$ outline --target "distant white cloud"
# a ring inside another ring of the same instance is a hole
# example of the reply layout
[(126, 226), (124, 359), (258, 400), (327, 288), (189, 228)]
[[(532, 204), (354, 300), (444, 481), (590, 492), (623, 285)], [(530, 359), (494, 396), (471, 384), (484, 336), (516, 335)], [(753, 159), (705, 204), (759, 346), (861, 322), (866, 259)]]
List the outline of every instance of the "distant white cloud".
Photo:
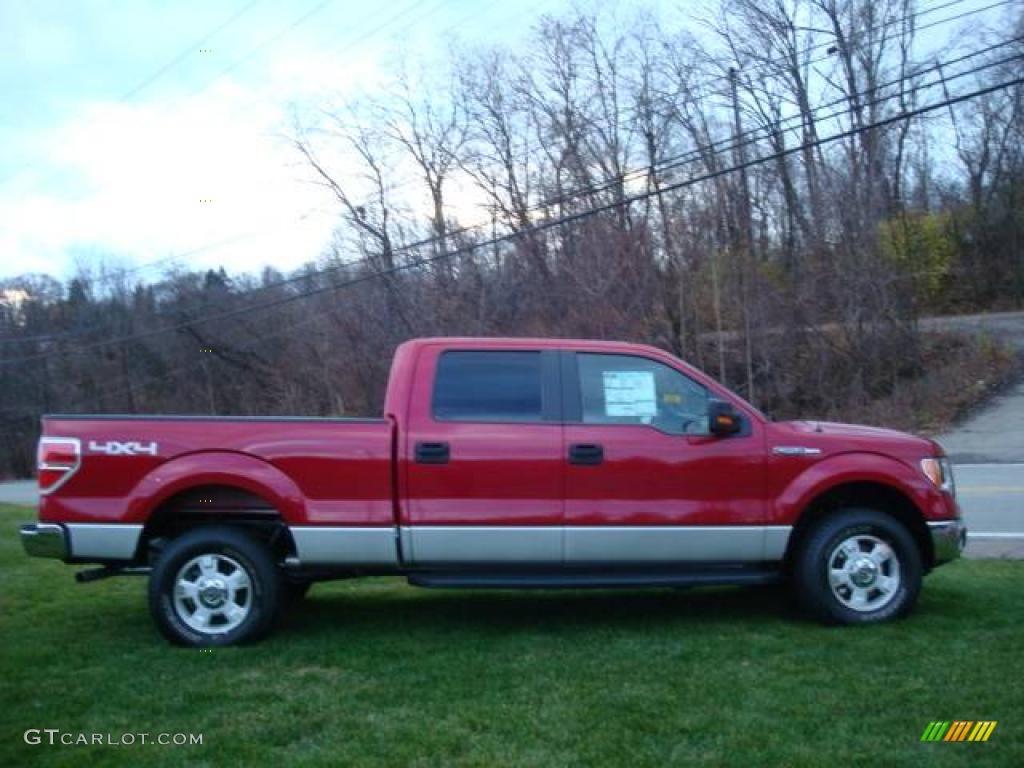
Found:
[(109, 255), (119, 263), (140, 264), (227, 240), (234, 242), (188, 257), (189, 266), (223, 265), (229, 270), (256, 270), (267, 264), (286, 269), (316, 258), (331, 238), (331, 202), (323, 190), (309, 183), (309, 173), (287, 140), (290, 101), (314, 94), (343, 93), (378, 76), (369, 60), (345, 63), (324, 53), (301, 55), (292, 50), (264, 67), (266, 79), (254, 90), (227, 76), (196, 95), (179, 101), (105, 102), (90, 102), (65, 121), (33, 139), (33, 146), (50, 148), (45, 160), (0, 189), (0, 252), (3, 256), (3, 275), (33, 270), (61, 274), (70, 269), (75, 254)]
[[(287, 140), (294, 109), (307, 115), (358, 93), (379, 91), (386, 76), (380, 65), (393, 49), (393, 41), (378, 40), (353, 50), (345, 34), (334, 38), (314, 29), (312, 35), (294, 34), (231, 73), (210, 82), (210, 78), (270, 32), (263, 29), (229, 52), (218, 55), (213, 71), (194, 73), (196, 62), (189, 62), (189, 78), (167, 78), (128, 101), (90, 98), (88, 93), (68, 95), (55, 120), (38, 110), (32, 131), (5, 121), (0, 130), (24, 161), (0, 181), (0, 277), (35, 271), (67, 277), (78, 261), (106, 260), (121, 266), (135, 266), (198, 250), (181, 261), (191, 268), (223, 266), (230, 271), (259, 271), (265, 264), (286, 270), (318, 258), (329, 243), (339, 210), (327, 191), (311, 183), (311, 175)], [(29, 69), (55, 71), (70, 66), (71, 50), (82, 56), (82, 41), (73, 38), (69, 21), (59, 15), (36, 19), (22, 14), (16, 22), (34, 40), (30, 47), (38, 61), (26, 63)], [(328, 145), (332, 170), (345, 176), (346, 164)], [(153, 278), (167, 263), (141, 274)], [(120, 84), (107, 89), (111, 97), (119, 95)], [(62, 90), (52, 81), (54, 99)]]

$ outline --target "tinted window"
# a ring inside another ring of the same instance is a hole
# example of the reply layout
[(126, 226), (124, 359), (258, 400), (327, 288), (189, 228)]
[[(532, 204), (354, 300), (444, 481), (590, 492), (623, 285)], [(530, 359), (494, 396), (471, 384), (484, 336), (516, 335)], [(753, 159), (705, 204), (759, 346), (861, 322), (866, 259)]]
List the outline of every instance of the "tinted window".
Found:
[(662, 431), (677, 434), (708, 434), (708, 390), (673, 368), (658, 362), (640, 357), (621, 355), (587, 354), (577, 354), (583, 422), (594, 424), (631, 424), (652, 426)]
[(542, 393), (541, 353), (537, 352), (456, 351), (443, 353), (438, 362), (433, 401), (434, 417), (441, 420), (478, 421), (540, 421), (542, 417)]

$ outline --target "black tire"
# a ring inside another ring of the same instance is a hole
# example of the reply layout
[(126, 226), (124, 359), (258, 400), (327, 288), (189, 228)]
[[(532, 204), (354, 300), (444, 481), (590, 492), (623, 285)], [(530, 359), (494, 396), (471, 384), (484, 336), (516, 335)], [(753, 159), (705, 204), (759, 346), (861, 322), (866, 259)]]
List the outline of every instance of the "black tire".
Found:
[[(193, 647), (225, 646), (257, 639), (269, 631), (277, 613), (281, 590), (278, 573), (270, 552), (263, 543), (236, 529), (224, 526), (209, 526), (194, 529), (173, 540), (163, 549), (151, 573), (149, 583), (149, 603), (151, 614), (161, 632), (173, 643)], [(196, 590), (196, 597), (188, 596), (176, 599), (176, 583), (180, 576), (186, 587), (208, 585), (210, 604), (204, 603), (206, 593)], [(208, 631), (199, 629), (194, 625), (203, 621), (208, 616)], [(204, 555), (212, 556), (206, 560), (198, 561)], [(225, 598), (216, 606), (217, 597)]]
[[(804, 540), (794, 560), (793, 585), (798, 602), (804, 611), (826, 624), (872, 624), (904, 617), (914, 609), (921, 588), (922, 574), (921, 554), (915, 540), (903, 524), (889, 515), (867, 508), (842, 508), (817, 523)], [(845, 542), (848, 550), (839, 550)]]

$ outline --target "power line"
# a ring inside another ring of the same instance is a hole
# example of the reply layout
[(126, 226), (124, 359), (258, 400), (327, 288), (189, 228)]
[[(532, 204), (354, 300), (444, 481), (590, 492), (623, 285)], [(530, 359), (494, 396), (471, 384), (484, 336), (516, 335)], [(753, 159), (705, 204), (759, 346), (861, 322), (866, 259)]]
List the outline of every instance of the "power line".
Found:
[[(863, 30), (859, 30), (861, 35), (884, 30), (896, 25), (903, 24), (957, 5), (961, 5), (968, 0), (946, 0), (948, 1), (895, 18), (886, 20)], [(997, 0), (989, 4), (936, 20), (915, 28), (915, 33), (981, 13), (1015, 2), (1015, 0)], [(728, 85), (728, 74), (712, 76), (687, 85), (687, 91), (694, 92), (705, 90), (715, 91), (711, 86), (720, 83)], [(756, 60), (748, 71), (757, 71), (773, 65), (786, 65), (791, 62), (786, 56), (773, 59)], [(830, 40), (814, 43), (794, 53), (798, 59), (820, 49), (834, 45), (834, 40)], [(830, 51), (823, 56), (801, 62), (801, 66), (811, 66), (831, 59), (834, 52)], [(626, 114), (624, 123), (639, 117), (639, 108), (632, 108)], [(827, 32), (828, 37), (833, 38), (832, 32)], [(616, 113), (616, 119), (623, 117)]]
[[(878, 85), (853, 95), (845, 95), (830, 102), (816, 105), (811, 112), (816, 123), (830, 120), (848, 114), (848, 109), (837, 110), (823, 117), (817, 113), (821, 110), (850, 102), (854, 95), (859, 97), (866, 96), (892, 86), (911, 81), (911, 91), (925, 90), (942, 85), (943, 81), (948, 82), (995, 67), (1021, 57), (1022, 54), (1016, 54), (963, 71), (947, 75), (935, 81), (923, 84), (915, 84), (910, 79), (936, 70), (941, 74), (941, 69), (993, 51), (999, 48), (1024, 40), (1024, 36), (1019, 36), (986, 47), (943, 63), (938, 63), (914, 72), (910, 75)], [(713, 141), (682, 153), (659, 160), (653, 166), (658, 173), (688, 164), (703, 157), (707, 150), (721, 147), (714, 153), (719, 154), (755, 144), (778, 134), (802, 128), (805, 114), (794, 114), (772, 123), (756, 126), (729, 137)], [(635, 179), (641, 179), (650, 172), (650, 167), (638, 167), (617, 177), (582, 190), (574, 190), (555, 198), (549, 198), (527, 210), (533, 210), (550, 207), (585, 194), (603, 191)], [(875, 105), (896, 97), (901, 94), (891, 94), (863, 103), (863, 107)], [(788, 123), (799, 123), (791, 127), (781, 128)], [(741, 137), (753, 137), (745, 141), (737, 142)]]
[[(659, 173), (685, 165), (704, 156), (707, 150), (715, 149), (718, 154), (754, 144), (780, 132), (784, 133), (793, 129), (781, 127), (805, 119), (803, 114), (793, 114), (772, 124), (756, 126), (726, 138), (707, 143), (698, 148), (658, 160), (654, 165), (654, 170)], [(115, 270), (112, 276), (99, 282), (110, 281), (146, 270), (158, 265), (175, 261), (251, 238), (269, 230), (259, 229), (241, 233), (152, 261), (125, 269)], [(526, 212), (536, 212), (548, 209), (570, 200), (603, 191), (635, 179), (641, 179), (650, 173), (651, 167), (638, 167), (610, 180), (570, 191), (554, 198), (547, 198), (526, 208)], [(1017, 36), (985, 47), (944, 62), (937, 63), (921, 69), (916, 69), (908, 76), (882, 83), (856, 94), (866, 96), (942, 68), (952, 66), (1024, 40), (1024, 36)], [(851, 96), (845, 95), (837, 99), (815, 106), (812, 111), (816, 122), (826, 121), (845, 114), (847, 110), (839, 110), (823, 117), (817, 114), (821, 110), (850, 102)], [(948, 82), (997, 66), (1019, 57), (1020, 54), (990, 62), (976, 68), (947, 75), (944, 80)], [(913, 86), (913, 91), (925, 90), (942, 84), (942, 80)], [(289, 226), (304, 222), (311, 215), (307, 213), (295, 219)], [(888, 96), (882, 99), (866, 102), (863, 106), (873, 105), (894, 97)], [(459, 229), (453, 234), (462, 234), (477, 227)], [(391, 187), (395, 189), (408, 185), (411, 181)], [(751, 141), (736, 141), (747, 136)], [(16, 341), (0, 339), (0, 343)]]
[[(257, 53), (273, 44), (321, 11), (334, 0), (322, 0), (289, 25), (247, 52), (179, 103), (186, 101), (209, 87), (223, 76), (236, 69)], [(621, 176), (598, 185), (572, 190), (556, 198), (550, 198), (528, 207), (527, 212), (544, 210), (571, 199), (607, 189), (635, 177), (640, 178), (650, 172), (650, 167), (625, 172)], [(100, 277), (99, 283), (111, 282), (124, 274), (133, 274), (155, 266), (236, 242), (259, 233), (259, 231), (249, 231), (207, 244), (181, 254), (166, 256), (138, 266), (115, 272), (110, 278)], [(377, 26), (347, 43), (341, 50), (349, 51), (382, 30), (423, 5), (427, 0), (417, 0)], [(898, 18), (884, 21), (867, 31), (883, 29), (961, 4), (967, 0), (947, 0), (949, 1)], [(1001, 0), (986, 6), (934, 21), (919, 28), (919, 31), (1007, 4), (1010, 0)], [(251, 9), (260, 0), (253, 0), (194, 44), (199, 45), (217, 34)], [(165, 65), (152, 76), (128, 93), (126, 98), (141, 90), (194, 50), (193, 46)], [(697, 150), (692, 150), (680, 156), (659, 160), (657, 166), (661, 168), (672, 162), (687, 163)], [(713, 147), (724, 142), (733, 142), (732, 147), (737, 148), (744, 145), (734, 143), (738, 136), (707, 145)], [(802, 53), (810, 53), (830, 43), (824, 42), (809, 46)], [(750, 134), (771, 130), (769, 126), (760, 126), (740, 135)], [(726, 78), (720, 76), (690, 88), (700, 88)], [(448, 27), (448, 31), (468, 21), (477, 11)], [(780, 60), (758, 62), (754, 70), (770, 65)], [(473, 229), (464, 228), (451, 234), (456, 235)], [(795, 115), (784, 119), (783, 123), (800, 117)], [(412, 181), (392, 187), (396, 189), (409, 185)], [(438, 6), (433, 6), (424, 13), (432, 13)], [(812, 61), (807, 64), (830, 58), (826, 56)], [(637, 117), (639, 111), (634, 109), (632, 118)], [(403, 28), (412, 26), (421, 16)]]
[[(111, 273), (95, 278), (88, 278), (89, 283), (109, 284), (133, 274), (144, 271), (161, 264), (170, 263), (231, 244), (253, 238), (259, 235), (291, 228), (308, 220), (318, 209), (313, 209), (282, 225), (243, 232), (218, 241), (214, 241), (188, 250), (169, 255), (148, 263), (122, 269), (113, 267)], [(18, 337), (0, 338), (0, 344), (13, 344), (64, 341), (89, 335), (94, 332), (104, 330), (106, 326), (94, 325), (85, 328), (60, 333), (44, 334), (31, 337)], [(253, 290), (262, 290), (262, 286)], [(144, 285), (152, 286), (153, 282)]]
[(275, 44), (281, 39), (319, 13), (335, 0), (321, 0), (317, 4), (295, 19), (291, 24), (275, 33), (248, 51), (219, 72), (210, 80), (178, 102), (174, 106), (190, 99), (207, 89), (223, 77), (232, 72), (261, 51)]
[[(481, 249), (532, 235), (632, 204), (639, 201), (711, 180), (734, 172), (781, 159), (790, 155), (850, 137), (939, 109), (946, 108), (964, 101), (1024, 83), (1024, 78), (1016, 78), (894, 115), (865, 125), (834, 133), (828, 136), (780, 150), (770, 154), (663, 186), (658, 190), (636, 193), (611, 202), (569, 215), (531, 225), (514, 232), (495, 236), (476, 243), (408, 262), (337, 283), (316, 287), (268, 301), (181, 322), (173, 325), (106, 340), (72, 350), (64, 354), (79, 354), (109, 345), (126, 343), (186, 329), (202, 323), (226, 319), (287, 304), (313, 296), (430, 265)], [(49, 353), (14, 360), (0, 361), (1, 365), (20, 364), (56, 356)], [(437, 241), (437, 237), (394, 248), (395, 253), (406, 252)], [(295, 279), (308, 279), (313, 276), (308, 274)]]
[[(768, 132), (764, 138), (779, 132), (780, 125), (803, 117), (799, 115), (793, 115), (773, 125), (755, 127), (736, 136), (713, 142), (678, 156), (659, 160), (654, 169), (659, 172), (686, 164), (692, 160), (698, 159), (709, 149), (725, 144), (723, 151), (738, 148), (752, 142), (736, 143), (741, 136)], [(635, 178), (641, 178), (652, 170), (650, 166), (626, 172), (615, 178), (602, 183), (573, 190), (554, 199), (548, 199), (527, 207), (526, 212), (544, 211), (567, 200), (602, 191)], [(177, 259), (216, 248), (255, 235), (259, 231), (250, 231), (204, 245), (181, 254), (168, 256), (130, 269), (117, 271), (109, 278), (101, 278), (100, 282), (110, 282), (126, 274), (130, 274)], [(200, 91), (206, 88), (221, 77), (239, 66), (257, 52), (273, 43), (326, 7), (332, 0), (323, 0), (286, 28), (261, 43), (208, 82)], [(951, 0), (945, 3), (894, 19), (888, 20), (870, 29), (881, 29), (960, 4), (966, 0)], [(344, 49), (349, 50), (385, 27), (422, 5), (426, 0), (417, 0), (380, 25), (352, 41)], [(983, 7), (966, 11), (955, 16), (937, 20), (919, 28), (924, 29), (958, 19), (1006, 4), (1009, 0), (1002, 0)], [(211, 37), (247, 11), (257, 0), (253, 1), (204, 38)], [(481, 228), (477, 225), (464, 227), (448, 233), (449, 238)], [(947, 62), (947, 66), (1000, 46), (996, 46)], [(828, 43), (818, 43), (805, 49), (803, 53), (808, 53)], [(293, 281), (285, 280), (256, 290), (267, 289)], [(829, 105), (839, 104), (852, 98), (847, 95)], [(471, 14), (448, 28), (449, 30), (471, 18)], [(897, 80), (877, 87), (881, 89), (902, 81)], [(90, 328), (73, 334), (77, 336), (89, 333)], [(778, 62), (758, 62), (758, 67)], [(965, 73), (959, 73), (946, 79), (956, 79)], [(815, 113), (826, 105), (815, 106)], [(309, 214), (304, 214), (296, 222), (302, 221)], [(709, 84), (723, 78), (719, 77), (704, 84)], [(935, 82), (920, 88), (934, 87)], [(15, 340), (0, 340), (0, 342), (15, 342)], [(834, 114), (823, 119), (830, 119), (838, 115)], [(930, 71), (926, 69), (914, 74)], [(783, 133), (791, 129), (782, 129)]]
[[(704, 144), (683, 154), (655, 163), (654, 170), (658, 173), (684, 166), (704, 158), (707, 150), (721, 147), (712, 154), (716, 155), (761, 142), (779, 132), (784, 133), (795, 130), (802, 126), (778, 129), (782, 123), (802, 118), (802, 115), (795, 115), (774, 125), (760, 126), (731, 137)], [(530, 213), (546, 211), (565, 200), (575, 199), (622, 184), (630, 177), (648, 175), (650, 168), (638, 168), (619, 177), (598, 184), (577, 188), (554, 200), (549, 199), (526, 207), (525, 212)], [(917, 86), (917, 90), (924, 90), (982, 71), (1019, 58), (1024, 54), (1016, 54), (994, 62), (988, 62), (978, 67), (948, 75), (941, 80)], [(431, 237), (408, 245), (395, 248), (395, 253), (437, 243), (441, 238)], [(487, 224), (465, 226), (448, 232), (445, 240), (483, 228)], [(963, 56), (951, 63), (958, 62), (994, 49), (1013, 41), (995, 44), (968, 56)], [(847, 110), (838, 110), (824, 117), (816, 116), (816, 120), (827, 121), (846, 114)], [(870, 106), (896, 98), (899, 94), (890, 95), (867, 102), (862, 106)], [(819, 109), (849, 101), (853, 97), (848, 95), (838, 100), (815, 108), (815, 113)], [(767, 132), (765, 136), (757, 136), (742, 142), (734, 141), (739, 136)], [(887, 86), (883, 85), (860, 92), (855, 95), (864, 96)], [(304, 279), (299, 277), (274, 284), (275, 286)], [(357, 262), (351, 262), (341, 267), (330, 267), (321, 272), (333, 271)], [(938, 69), (938, 64), (920, 72)], [(1016, 40), (1024, 39), (1024, 35)]]
[[(94, 342), (62, 353), (45, 353), (9, 360), (0, 360), (0, 368), (12, 365), (25, 363), (62, 355), (77, 355), (117, 343), (127, 343), (181, 330), (198, 324), (227, 319), (253, 311), (260, 311), (303, 297), (302, 293), (278, 298), (270, 301), (257, 303), (210, 315), (195, 318), (172, 325), (131, 334), (122, 337)], [(429, 245), (480, 229), (482, 225), (470, 225), (447, 233), (444, 238), (433, 236), (395, 247), (392, 251), (397, 254), (416, 250)], [(307, 272), (255, 289), (259, 291), (267, 291), (298, 282), (307, 281), (311, 277), (350, 268), (361, 263), (357, 261), (322, 269), (312, 275)], [(497, 237), (471, 247), (484, 247), (531, 232), (531, 228), (523, 228), (514, 233)], [(632, 201), (651, 197), (658, 192), (654, 191), (630, 197), (626, 196), (609, 204), (613, 207), (628, 204)], [(563, 217), (551, 220), (553, 226), (576, 219)], [(658, 168), (659, 172), (677, 167), (683, 163), (675, 163)], [(946, 77), (946, 82), (971, 73), (968, 72)], [(599, 207), (581, 212), (584, 216), (593, 211), (599, 212), (606, 209)], [(661, 193), (671, 191), (674, 187), (670, 185), (661, 187)], [(699, 160), (706, 148), (694, 150)], [(548, 223), (542, 223), (533, 227), (547, 228)], [(579, 195), (588, 194), (591, 190), (581, 190)], [(729, 150), (728, 148), (714, 153), (718, 154)], [(796, 150), (786, 150), (786, 155)], [(938, 82), (932, 83), (930, 87), (937, 86)], [(756, 158), (753, 162), (757, 162), (761, 158)]]
[[(111, 283), (125, 276), (143, 271), (150, 268), (250, 238), (267, 230), (250, 230), (230, 237), (126, 269), (116, 270), (110, 276), (104, 275), (96, 282)], [(224, 75), (238, 67), (259, 50), (280, 38), (318, 12), (333, 0), (325, 0), (298, 19), (289, 27), (261, 44), (234, 62), (205, 85), (204, 89)], [(415, 0), (411, 4), (400, 10), (375, 27), (347, 42), (342, 51), (350, 51), (376, 34), (424, 5), (427, 0)], [(0, 344), (15, 344), (41, 340), (46, 342), (63, 341), (88, 335), (101, 328), (92, 327), (65, 333), (29, 338), (0, 339)], [(445, 32), (450, 32), (496, 4), (499, 0), (493, 0), (481, 9), (477, 9), (445, 28)], [(203, 38), (196, 46), (211, 38), (240, 16), (259, 0), (254, 1)], [(444, 5), (444, 0), (440, 0), (401, 29), (407, 29), (424, 17)], [(293, 224), (302, 223), (311, 215), (312, 210), (298, 217)], [(262, 286), (256, 290), (270, 289), (280, 284), (286, 284), (292, 281), (283, 281), (269, 286)], [(165, 66), (151, 81), (171, 67), (172, 62)], [(145, 87), (149, 82), (135, 88), (133, 93)], [(181, 59), (191, 48), (177, 58)], [(300, 275), (296, 280), (303, 279)]]
[(259, 0), (252, 0), (217, 27), (196, 41), (162, 66), (150, 76), (122, 96), (122, 100), (128, 100), (146, 88), (176, 66), (189, 57), (195, 54), (198, 47), (206, 43), (240, 18), (261, 1)]
[[(879, 31), (898, 24), (905, 23), (954, 6), (962, 4), (968, 0), (947, 0), (949, 1), (907, 14), (898, 18), (888, 20), (862, 31), (864, 33)], [(918, 32), (980, 13), (1014, 2), (1014, 0), (998, 0), (985, 6), (968, 10), (952, 16), (936, 20), (916, 28)], [(727, 82), (729, 75), (718, 75), (690, 85), (687, 89), (691, 92), (706, 88), (718, 82)], [(640, 109), (635, 107), (620, 113), (616, 111), (615, 118), (626, 124), (639, 117)], [(787, 63), (784, 58), (757, 61), (751, 69), (756, 71), (768, 66)], [(832, 40), (811, 44), (798, 53), (802, 56), (832, 44)], [(548, 199), (526, 209), (538, 210), (552, 206), (560, 202), (561, 198)], [(833, 54), (829, 54), (806, 62), (807, 67), (830, 59)], [(574, 190), (565, 193), (564, 198), (578, 197), (584, 191)], [(416, 181), (412, 180), (391, 187), (399, 189)], [(646, 174), (648, 169), (638, 169), (636, 173)], [(794, 119), (799, 116), (794, 116), (786, 120)], [(608, 185), (614, 185), (617, 180)]]
[[(126, 102), (161, 78), (167, 73), (196, 52), (198, 46), (203, 45), (251, 10), (261, 0), (251, 0), (219, 25), (207, 33), (169, 60), (148, 76), (119, 97), (117, 101)], [(20, 173), (32, 167), (32, 163), (26, 163), (16, 170), (15, 174)]]
[[(320, 0), (322, 1), (305, 13), (284, 29), (276, 33), (245, 54), (204, 84), (181, 99), (170, 105), (167, 109), (178, 106), (193, 98), (207, 89), (225, 75), (232, 71), (261, 50), (275, 43), (294, 29), (322, 10), (335, 0)], [(171, 69), (185, 57), (179, 54), (179, 57), (165, 65), (159, 71), (128, 93), (129, 97), (140, 91)], [(213, 37), (215, 33), (220, 31), (241, 16), (260, 0), (253, 0), (249, 4), (214, 31), (203, 37), (203, 42)], [(43, 177), (45, 182), (57, 176), (59, 172), (53, 172)], [(31, 164), (20, 167), (19, 172), (21, 172), (38, 164)]]
[[(641, 178), (650, 172), (650, 166), (627, 171), (619, 176), (597, 185), (588, 185), (576, 188), (554, 198), (548, 198), (526, 207), (524, 212), (529, 213), (547, 210), (566, 201), (611, 188), (633, 178)], [(896, 18), (887, 20), (864, 31), (877, 31), (961, 4), (967, 0), (949, 0), (943, 3)], [(933, 21), (915, 29), (920, 31), (951, 22), (1007, 4), (1014, 0), (999, 0), (985, 6)], [(759, 126), (735, 136), (714, 142), (705, 146), (712, 147), (727, 143), (726, 149), (737, 149), (746, 145), (734, 143), (741, 136), (761, 132), (771, 132), (772, 126)], [(663, 169), (666, 163), (676, 162), (676, 166), (685, 164), (694, 159), (699, 159), (701, 149), (695, 149), (674, 157), (657, 160), (655, 171)], [(729, 76), (721, 75), (690, 86), (688, 90), (695, 91), (720, 81), (725, 82)], [(799, 54), (804, 55), (831, 44), (831, 40), (813, 44), (802, 50)], [(785, 63), (782, 59), (757, 62), (752, 69), (756, 71), (772, 64)], [(623, 118), (626, 124), (639, 116), (639, 108), (635, 108)], [(825, 56), (805, 62), (807, 66), (832, 58), (830, 53)], [(781, 120), (779, 125), (800, 119), (802, 115), (797, 114)], [(408, 186), (416, 181), (411, 180), (390, 187), (392, 191)], [(455, 236), (479, 227), (465, 227), (449, 233)], [(838, 104), (850, 99), (852, 95), (845, 95), (828, 106)], [(975, 53), (947, 62), (953, 64), (980, 53)], [(898, 80), (876, 87), (880, 89), (901, 82)], [(918, 75), (930, 70), (926, 69), (913, 74)], [(615, 114), (618, 120), (623, 115)]]
[[(264, 306), (276, 306), (331, 291), (336, 291), (388, 276), (422, 267), (474, 251), (574, 222), (646, 199), (658, 193), (652, 190), (568, 216), (534, 225), (522, 231), (494, 237), (482, 242), (354, 278), (338, 283), (309, 290)], [(662, 193), (674, 191), (748, 168), (780, 159), (790, 155), (873, 130), (1001, 90), (1023, 84), (1023, 76), (936, 102), (895, 115), (782, 150), (769, 155), (668, 185), (661, 189)], [(256, 337), (246, 346), (234, 351), (245, 351), (268, 339), (292, 333), (300, 326), (313, 320), (317, 316), (308, 316), (288, 327)], [(149, 382), (162, 380), (195, 364), (175, 368), (169, 373), (149, 378)], [(36, 413), (39, 409), (33, 409), (24, 413)], [(183, 323), (182, 328), (190, 326)]]
[[(176, 102), (169, 109), (188, 101), (249, 60), (257, 53), (273, 44), (318, 13), (335, 0), (323, 0), (290, 25), (251, 49), (200, 87)], [(210, 250), (260, 234), (263, 230), (250, 230), (220, 240), (211, 242), (185, 252), (164, 257), (117, 272), (112, 278), (101, 278), (98, 282), (105, 283), (123, 275), (136, 273), (162, 264)], [(338, 52), (349, 52), (381, 31), (424, 5), (428, 0), (412, 0), (414, 1), (371, 29), (349, 40)], [(194, 50), (194, 46), (187, 49), (152, 76), (128, 93), (125, 99), (147, 86)], [(261, 0), (253, 0), (249, 4), (195, 44), (200, 45), (213, 37)], [(426, 9), (425, 13), (409, 22), (403, 29), (407, 29), (425, 16), (443, 6), (445, 0)], [(482, 11), (478, 9), (445, 29), (451, 31)], [(297, 218), (295, 224), (304, 221), (312, 212), (308, 212)], [(366, 17), (370, 19), (380, 15), (379, 10)], [(494, 0), (485, 9), (495, 4), (499, 0)]]
[[(508, 241), (521, 238), (638, 202), (656, 195), (658, 191), (646, 191), (628, 196), (622, 199), (559, 218), (531, 225), (516, 232), (493, 237), (474, 244), (420, 259), (336, 284), (320, 287), (250, 308), (242, 308), (222, 316), (229, 316), (246, 311), (274, 307), (329, 291), (343, 288), (425, 266)], [(1024, 76), (954, 97), (895, 115), (792, 147), (752, 160), (661, 187), (662, 194), (698, 184), (725, 175), (783, 158), (792, 154), (850, 137), (974, 98), (1024, 83)], [(396, 249), (397, 253), (423, 244), (418, 243)], [(180, 327), (186, 327), (192, 323), (183, 323)]]

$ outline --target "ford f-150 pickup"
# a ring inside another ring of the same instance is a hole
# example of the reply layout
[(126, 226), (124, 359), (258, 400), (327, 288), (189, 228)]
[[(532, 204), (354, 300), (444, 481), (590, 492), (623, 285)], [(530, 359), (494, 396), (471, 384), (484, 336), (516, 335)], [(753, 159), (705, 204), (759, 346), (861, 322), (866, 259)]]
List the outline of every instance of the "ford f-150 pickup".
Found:
[(160, 631), (173, 642), (197, 647), (257, 639), (316, 580), (399, 573), (418, 586), (509, 588), (683, 586), (788, 582), (806, 611), (828, 623), (870, 623), (904, 616), (913, 608), (927, 571), (958, 556), (965, 539), (951, 468), (938, 443), (886, 429), (809, 421), (775, 422), (703, 373), (659, 349), (626, 343), (537, 339), (436, 338), (410, 341), (397, 348), (381, 419), (54, 415), (45, 417), (38, 452), (39, 522), (22, 526), (21, 537), (28, 554), (100, 566), (77, 574), (80, 582), (128, 572), (149, 573), (149, 606)]

